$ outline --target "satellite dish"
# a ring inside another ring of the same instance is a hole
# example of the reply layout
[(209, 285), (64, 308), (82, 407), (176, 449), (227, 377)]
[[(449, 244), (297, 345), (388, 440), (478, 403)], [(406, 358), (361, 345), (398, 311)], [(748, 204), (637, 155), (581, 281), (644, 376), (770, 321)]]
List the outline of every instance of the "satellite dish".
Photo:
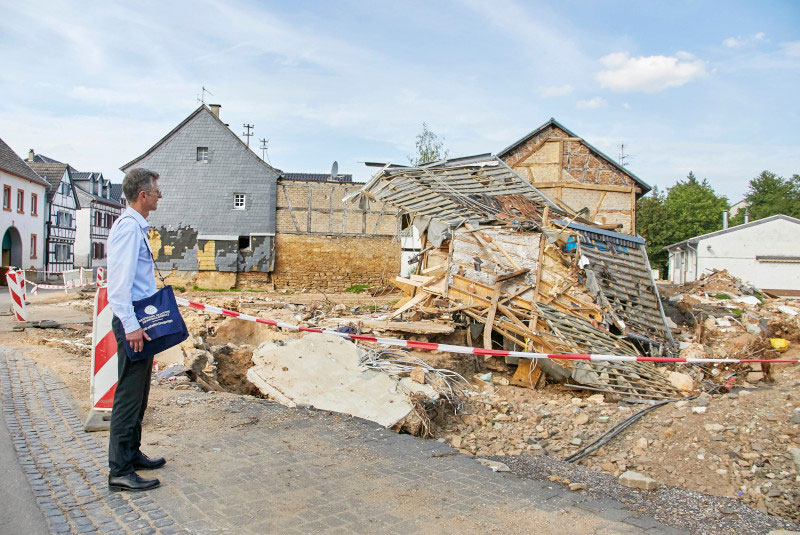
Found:
[(331, 172), (331, 180), (334, 181), (338, 179), (338, 162), (334, 161), (332, 165)]

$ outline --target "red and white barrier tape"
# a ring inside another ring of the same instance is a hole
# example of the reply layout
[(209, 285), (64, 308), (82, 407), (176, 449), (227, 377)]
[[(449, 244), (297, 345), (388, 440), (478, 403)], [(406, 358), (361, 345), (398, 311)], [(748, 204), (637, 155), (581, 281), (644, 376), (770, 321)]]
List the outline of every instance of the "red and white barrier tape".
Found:
[(608, 355), (598, 354), (552, 354), (488, 349), (390, 338), (386, 338), (352, 334), (330, 330), (305, 327), (257, 317), (176, 297), (177, 305), (186, 306), (194, 309), (286, 329), (335, 335), (355, 341), (373, 342), (378, 344), (424, 350), (501, 357), (508, 356), (529, 359), (553, 359), (622, 362), (638, 361), (643, 362), (670, 363), (705, 364), (723, 363), (727, 364), (746, 363), (787, 363), (798, 364), (800, 360), (792, 359), (753, 359), (683, 358)]
[(31, 290), (31, 294), (37, 295), (38, 289), (58, 289), (65, 290), (83, 288), (83, 287), (99, 285), (100, 283), (91, 282), (87, 282), (83, 284), (71, 285), (59, 285), (37, 284), (30, 283), (30, 281), (28, 281), (32, 286)]

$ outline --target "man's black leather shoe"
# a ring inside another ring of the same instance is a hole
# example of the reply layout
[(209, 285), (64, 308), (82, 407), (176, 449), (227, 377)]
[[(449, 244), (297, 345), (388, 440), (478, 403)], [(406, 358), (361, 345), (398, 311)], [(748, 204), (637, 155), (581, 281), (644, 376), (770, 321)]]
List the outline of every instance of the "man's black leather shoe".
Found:
[(160, 468), (166, 464), (166, 460), (162, 457), (156, 458), (150, 458), (140, 452), (134, 457), (133, 464), (134, 469), (149, 470)]
[(119, 491), (142, 491), (152, 489), (158, 487), (161, 482), (157, 479), (146, 479), (133, 472), (133, 473), (122, 476), (113, 477), (109, 475), (108, 482), (110, 491), (118, 492)]

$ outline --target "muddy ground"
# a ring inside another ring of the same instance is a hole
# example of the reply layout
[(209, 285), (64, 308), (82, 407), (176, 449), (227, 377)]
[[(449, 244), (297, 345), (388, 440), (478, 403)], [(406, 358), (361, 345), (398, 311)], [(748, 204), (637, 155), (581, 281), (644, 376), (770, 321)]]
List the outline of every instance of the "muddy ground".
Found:
[[(773, 365), (771, 380), (741, 381), (731, 391), (668, 404), (647, 414), (599, 450), (575, 464), (615, 476), (632, 469), (656, 479), (659, 483), (714, 495), (736, 498), (759, 510), (793, 521), (800, 521), (800, 458), (791, 453), (800, 443), (800, 365)], [(514, 370), (473, 356), (454, 356), (446, 353), (415, 351), (416, 356), (435, 366), (455, 370), (471, 381), (473, 390), (459, 414), (441, 409), (429, 428), (434, 438), (446, 441), (465, 454), (481, 456), (550, 456), (564, 460), (615, 425), (641, 410), (644, 406), (607, 399), (601, 394), (549, 384), (537, 390), (507, 385)], [(301, 334), (182, 308), (192, 338), (183, 346), (188, 354), (198, 343), (198, 335), (214, 357), (215, 376), (221, 390), (202, 403), (186, 403), (179, 391), (199, 391), (195, 376), (161, 379), (151, 393), (151, 409), (146, 417), (155, 430), (148, 438), (154, 444), (168, 440), (170, 433), (204, 422), (204, 429), (213, 432), (213, 420), (233, 417), (225, 408), (240, 395), (252, 395), (255, 403), (259, 394), (244, 378), (254, 348), (266, 341), (284, 340)], [(13, 320), (7, 316), (1, 317), (0, 345), (25, 348), (34, 359), (59, 373), (83, 412), (88, 411), (89, 387), (91, 294), (30, 297), (35, 313), (56, 320), (69, 320), (59, 329), (28, 328), (23, 332), (8, 332)], [(334, 318), (375, 317), (383, 313), (398, 296), (373, 297), (350, 294), (337, 295), (227, 292), (184, 292), (185, 298), (281, 321), (312, 326), (333, 326), (342, 323)], [(793, 343), (783, 358), (800, 358), (800, 344)], [(247, 412), (237, 412), (235, 425), (249, 425)], [(475, 376), (492, 370), (490, 382), (479, 381)]]

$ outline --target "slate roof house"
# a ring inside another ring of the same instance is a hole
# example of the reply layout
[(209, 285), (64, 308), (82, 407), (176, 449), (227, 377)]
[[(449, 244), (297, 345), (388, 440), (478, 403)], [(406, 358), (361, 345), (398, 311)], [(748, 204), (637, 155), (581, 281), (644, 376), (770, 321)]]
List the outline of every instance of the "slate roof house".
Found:
[[(3, 188), (2, 209), (0, 213), (0, 238), (2, 242), (2, 256), (0, 262), (3, 268), (11, 266), (26, 268), (41, 269), (43, 265), (44, 200), (46, 188), (50, 185), (32, 170), (4, 141), (0, 138), (0, 182)], [(5, 269), (0, 271), (0, 284), (5, 285)]]
[(664, 247), (669, 253), (668, 269), (670, 282), (677, 284), (694, 281), (714, 270), (724, 269), (763, 290), (776, 295), (800, 296), (800, 220), (786, 215), (775, 215), (769, 217), (698, 236)]
[(596, 221), (610, 229), (635, 235), (635, 218), (636, 200), (652, 189), (648, 184), (557, 121), (552, 118), (545, 123), (501, 151), (497, 155), (521, 176), (559, 205), (569, 211), (586, 209), (583, 214), (589, 220)]
[(45, 249), (44, 266), (46, 271), (57, 273), (74, 269), (74, 248), (76, 237), (77, 219), (76, 214), (80, 207), (76, 189), (73, 184), (70, 172), (70, 167), (66, 164), (38, 155), (31, 149), (26, 163), (38, 174), (48, 182), (45, 200)]
[(267, 273), (272, 270), (274, 261), (276, 182), (281, 173), (258, 157), (219, 117), (220, 106), (203, 104), (145, 152), (120, 168), (124, 173), (135, 167), (148, 168), (160, 174), (159, 187), (163, 195), (157, 210), (150, 215), (151, 230), (150, 239), (157, 266), (202, 287), (235, 287), (239, 273)]

